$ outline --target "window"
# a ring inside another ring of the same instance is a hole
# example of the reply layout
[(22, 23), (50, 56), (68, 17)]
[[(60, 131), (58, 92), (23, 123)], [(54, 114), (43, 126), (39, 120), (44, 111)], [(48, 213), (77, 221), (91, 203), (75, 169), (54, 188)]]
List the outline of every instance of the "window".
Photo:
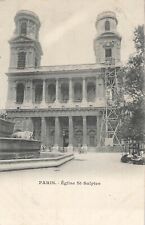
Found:
[(26, 22), (23, 22), (21, 23), (20, 32), (21, 35), (26, 35), (27, 33), (27, 23)]
[(18, 104), (22, 104), (24, 100), (24, 85), (22, 84), (18, 84), (16, 90), (16, 101)]
[(105, 31), (109, 31), (110, 29), (110, 23), (111, 22), (107, 21), (105, 23)]
[(108, 58), (112, 57), (112, 49), (111, 48), (107, 48), (106, 50), (105, 48), (105, 57)]
[(24, 69), (25, 68), (26, 58), (26, 52), (19, 52), (18, 55), (18, 60), (17, 67), (21, 69)]

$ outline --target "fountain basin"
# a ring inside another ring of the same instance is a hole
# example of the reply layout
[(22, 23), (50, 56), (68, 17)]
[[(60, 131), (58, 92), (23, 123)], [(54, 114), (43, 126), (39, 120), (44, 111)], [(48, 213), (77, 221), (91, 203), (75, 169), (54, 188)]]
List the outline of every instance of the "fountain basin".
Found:
[(39, 158), (23, 159), (18, 159), (4, 160), (0, 160), (0, 172), (5, 171), (19, 170), (34, 169), (46, 168), (53, 167), (57, 167), (75, 158), (73, 153), (68, 153), (62, 154), (58, 152), (58, 153), (53, 154), (53, 156), (50, 152), (50, 158), (48, 152), (47, 157), (44, 157), (43, 154)]
[(18, 138), (12, 138), (0, 137), (0, 160), (14, 159), (21, 158), (25, 158), (36, 157), (40, 155), (41, 142), (36, 140), (29, 140)]
[(0, 118), (0, 137), (10, 137), (13, 132), (14, 127), (14, 123), (10, 121), (6, 120)]
[(9, 153), (15, 152), (32, 151), (40, 151), (41, 143), (40, 141), (34, 140), (29, 140), (18, 138), (7, 138), (3, 137), (5, 138), (0, 137), (0, 153), (3, 152), (11, 152)]

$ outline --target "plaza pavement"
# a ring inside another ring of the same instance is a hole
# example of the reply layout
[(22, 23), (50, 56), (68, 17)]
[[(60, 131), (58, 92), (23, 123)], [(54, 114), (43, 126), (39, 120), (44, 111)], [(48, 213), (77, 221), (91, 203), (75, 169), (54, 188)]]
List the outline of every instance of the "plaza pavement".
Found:
[(0, 208), (0, 225), (83, 225), (144, 225), (144, 181), (145, 166), (120, 163), (121, 153), (88, 153), (86, 154), (75, 154), (75, 159), (57, 168), (48, 168), (31, 170), (4, 172), (0, 173), (0, 197), (1, 201)]

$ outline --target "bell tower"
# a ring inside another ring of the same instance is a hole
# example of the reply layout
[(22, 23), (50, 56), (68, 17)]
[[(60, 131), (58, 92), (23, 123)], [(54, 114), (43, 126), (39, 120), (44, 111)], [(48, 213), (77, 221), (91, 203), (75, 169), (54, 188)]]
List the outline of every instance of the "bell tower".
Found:
[(117, 31), (117, 27), (118, 21), (115, 13), (110, 11), (106, 11), (98, 15), (96, 22), (97, 36), (95, 40), (94, 41), (94, 48), (96, 59), (96, 63), (98, 64), (107, 62), (111, 64), (118, 63), (120, 62), (120, 55), (121, 41), (121, 37)]
[(14, 20), (15, 22), (15, 31), (13, 36), (10, 40), (9, 42), (10, 46), (10, 63), (9, 68), (21, 69), (30, 68), (35, 68), (40, 66), (41, 61), (42, 51), (41, 46), (39, 40), (39, 36), (40, 22), (38, 16), (34, 13), (30, 11), (20, 10), (16, 15)]

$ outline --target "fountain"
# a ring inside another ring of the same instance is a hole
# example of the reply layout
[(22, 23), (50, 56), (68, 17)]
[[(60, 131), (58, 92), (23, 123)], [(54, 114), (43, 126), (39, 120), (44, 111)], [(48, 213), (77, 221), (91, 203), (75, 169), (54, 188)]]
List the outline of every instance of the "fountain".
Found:
[(16, 135), (13, 135), (14, 123), (5, 119), (0, 119), (0, 171), (20, 170), (25, 169), (45, 168), (50, 167), (57, 167), (74, 158), (74, 153), (49, 152), (47, 149), (42, 151), (41, 148), (41, 142), (37, 140), (31, 139), (22, 138), (18, 137), (13, 137)]
[(37, 140), (32, 139), (20, 138), (14, 138), (13, 135), (14, 123), (5, 119), (1, 119), (0, 117), (0, 160), (4, 160), (13, 159), (24, 158), (37, 157), (41, 154), (40, 153), (41, 142)]

